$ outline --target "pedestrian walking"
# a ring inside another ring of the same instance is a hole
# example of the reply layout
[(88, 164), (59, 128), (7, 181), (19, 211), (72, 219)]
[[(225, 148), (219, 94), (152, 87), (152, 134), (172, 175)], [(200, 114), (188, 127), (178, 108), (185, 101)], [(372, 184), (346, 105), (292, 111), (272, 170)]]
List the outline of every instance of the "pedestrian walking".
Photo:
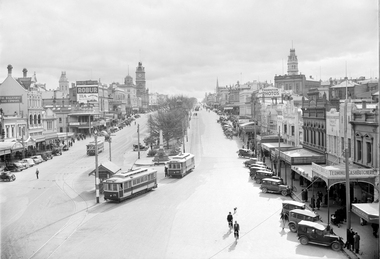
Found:
[(317, 210), (320, 210), (321, 201), (322, 200), (318, 197), (316, 201), (316, 204)]
[(165, 166), (165, 177), (169, 176), (168, 175), (168, 168), (166, 164)]
[(282, 221), (282, 228), (284, 231), (284, 229), (286, 222), (286, 213), (285, 212), (281, 212), (281, 214), (280, 218)]
[(356, 231), (353, 237), (354, 241), (354, 249), (355, 253), (359, 254), (357, 253), (359, 253), (360, 243), (360, 236)]
[(235, 207), (234, 210), (234, 214), (236, 214), (237, 207)]
[(228, 225), (231, 230), (233, 227), (233, 217), (230, 211), (227, 217)]
[(37, 167), (35, 174), (36, 172), (36, 178), (39, 179), (39, 171)]
[(234, 228), (234, 236), (236, 240), (239, 239), (239, 235), (240, 227), (238, 223), (236, 222), (238, 221), (235, 221)]

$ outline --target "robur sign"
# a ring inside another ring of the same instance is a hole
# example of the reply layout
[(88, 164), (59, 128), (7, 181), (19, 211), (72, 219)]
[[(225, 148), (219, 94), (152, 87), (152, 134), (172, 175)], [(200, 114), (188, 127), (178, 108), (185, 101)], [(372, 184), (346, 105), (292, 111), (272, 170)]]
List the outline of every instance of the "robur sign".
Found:
[(98, 92), (99, 90), (97, 85), (77, 85), (77, 101), (80, 103), (98, 103)]

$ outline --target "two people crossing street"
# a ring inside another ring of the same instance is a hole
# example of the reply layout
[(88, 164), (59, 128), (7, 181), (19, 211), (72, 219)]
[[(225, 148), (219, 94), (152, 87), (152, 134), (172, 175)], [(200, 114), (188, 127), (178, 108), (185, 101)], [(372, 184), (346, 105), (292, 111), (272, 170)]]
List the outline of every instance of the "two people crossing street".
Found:
[(236, 240), (240, 238), (239, 237), (240, 226), (235, 219), (235, 223), (233, 225), (233, 217), (230, 211), (229, 214), (227, 216), (228, 227), (229, 227), (231, 231), (232, 228), (234, 232), (234, 236)]

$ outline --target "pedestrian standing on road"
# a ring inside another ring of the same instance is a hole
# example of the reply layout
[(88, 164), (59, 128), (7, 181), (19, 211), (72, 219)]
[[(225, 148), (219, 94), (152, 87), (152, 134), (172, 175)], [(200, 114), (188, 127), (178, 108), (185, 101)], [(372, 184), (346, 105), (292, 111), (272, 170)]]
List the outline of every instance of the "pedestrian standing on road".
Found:
[(168, 168), (166, 164), (165, 166), (165, 177), (169, 176), (168, 175)]
[(285, 212), (281, 212), (281, 217), (280, 218), (282, 221), (282, 228), (284, 231), (284, 229), (286, 222), (286, 213)]
[(360, 237), (358, 233), (356, 231), (353, 237), (354, 241), (354, 249), (355, 253), (359, 254), (360, 242)]
[(39, 179), (39, 171), (37, 167), (35, 174), (36, 172), (36, 178)]
[(234, 214), (236, 214), (237, 207), (235, 207), (234, 210)]
[(239, 235), (240, 227), (238, 223), (236, 222), (238, 221), (235, 221), (234, 228), (234, 236), (236, 240), (239, 239)]
[(228, 225), (231, 230), (233, 227), (233, 217), (230, 211), (227, 217)]

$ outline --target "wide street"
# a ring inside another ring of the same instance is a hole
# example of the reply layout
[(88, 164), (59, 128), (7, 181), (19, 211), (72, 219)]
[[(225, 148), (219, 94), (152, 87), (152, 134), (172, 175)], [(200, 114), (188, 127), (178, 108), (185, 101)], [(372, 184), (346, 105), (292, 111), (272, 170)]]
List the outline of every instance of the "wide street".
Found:
[[(186, 144), (186, 151), (194, 153), (196, 161), (195, 171), (181, 179), (164, 178), (163, 166), (157, 166), (159, 182), (158, 188), (153, 191), (120, 203), (105, 202), (101, 197), (100, 204), (96, 204), (94, 188), (94, 177), (87, 174), (94, 168), (94, 158), (86, 155), (85, 146), (90, 140), (76, 142), (73, 147), (62, 155), (39, 165), (40, 179), (36, 179), (34, 167), (16, 174), (17, 181), (1, 184), (1, 258), (174, 258), (346, 258), (342, 252), (334, 252), (329, 248), (311, 245), (302, 246), (295, 235), (286, 228), (282, 230), (279, 214), (282, 200), (291, 198), (275, 194), (262, 194), (257, 184), (250, 180), (248, 170), (241, 164), (244, 160), (238, 158), (236, 152), (241, 144), (235, 136), (233, 140), (225, 138), (220, 126), (216, 121), (218, 117), (215, 113), (202, 110), (190, 121), (189, 140)], [(112, 143), (112, 161), (124, 169), (131, 168), (137, 157), (137, 152), (132, 152), (132, 144), (137, 142), (136, 126), (132, 125), (116, 133)], [(238, 211), (233, 215), (240, 225), (240, 239), (236, 242), (227, 225), (226, 216), (236, 206)], [(140, 124), (141, 135), (147, 134), (145, 123), (148, 116), (144, 115), (136, 122)], [(105, 150), (99, 157), (100, 163), (107, 160), (109, 155), (107, 142)]]

